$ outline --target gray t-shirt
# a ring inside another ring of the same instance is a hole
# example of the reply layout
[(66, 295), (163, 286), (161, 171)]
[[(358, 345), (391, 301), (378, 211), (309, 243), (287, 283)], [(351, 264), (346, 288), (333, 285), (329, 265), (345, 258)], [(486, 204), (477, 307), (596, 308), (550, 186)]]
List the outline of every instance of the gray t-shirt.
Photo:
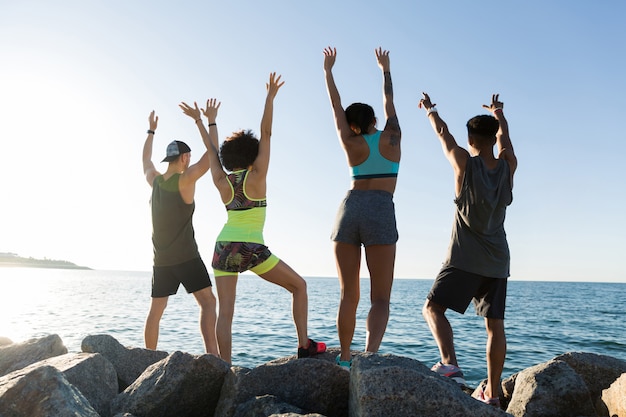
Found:
[(469, 272), (488, 277), (499, 278), (505, 278), (509, 277), (510, 258), (509, 249), (504, 228), (506, 208), (513, 200), (512, 194), (509, 163), (500, 158), (496, 167), (491, 170), (487, 168), (481, 157), (476, 156), (468, 158), (461, 191), (459, 195), (455, 200), (456, 206), (455, 218), (447, 257), (443, 267), (451, 266)]

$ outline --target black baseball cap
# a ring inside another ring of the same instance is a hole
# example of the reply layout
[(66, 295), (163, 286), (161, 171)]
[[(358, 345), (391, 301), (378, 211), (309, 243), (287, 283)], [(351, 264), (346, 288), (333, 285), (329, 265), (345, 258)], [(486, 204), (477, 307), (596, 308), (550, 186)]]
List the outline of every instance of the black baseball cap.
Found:
[(185, 143), (181, 141), (175, 140), (167, 145), (166, 153), (166, 157), (161, 162), (170, 162), (176, 159), (180, 155), (191, 151), (190, 147)]

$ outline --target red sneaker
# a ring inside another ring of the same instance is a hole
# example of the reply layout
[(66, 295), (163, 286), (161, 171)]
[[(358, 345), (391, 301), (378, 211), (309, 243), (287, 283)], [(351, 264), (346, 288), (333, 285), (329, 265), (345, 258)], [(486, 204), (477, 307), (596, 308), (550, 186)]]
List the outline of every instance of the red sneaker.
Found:
[(322, 342), (316, 342), (312, 339), (308, 339), (308, 343), (307, 347), (299, 347), (297, 355), (298, 358), (307, 358), (326, 351), (326, 344)]

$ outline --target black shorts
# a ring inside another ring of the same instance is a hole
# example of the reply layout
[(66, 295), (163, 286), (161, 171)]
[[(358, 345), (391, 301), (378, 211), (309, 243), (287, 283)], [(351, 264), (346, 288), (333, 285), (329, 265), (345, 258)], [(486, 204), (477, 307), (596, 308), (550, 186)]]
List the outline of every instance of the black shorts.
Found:
[(437, 276), (427, 297), (430, 301), (463, 314), (472, 300), (477, 315), (488, 318), (504, 319), (507, 287), (507, 278), (490, 278), (468, 272), (452, 267), (444, 267)]
[(196, 258), (180, 264), (169, 266), (153, 266), (152, 289), (152, 298), (165, 297), (176, 294), (181, 283), (182, 283), (188, 293), (192, 293), (208, 287), (212, 286), (209, 274), (205, 265), (201, 258)]

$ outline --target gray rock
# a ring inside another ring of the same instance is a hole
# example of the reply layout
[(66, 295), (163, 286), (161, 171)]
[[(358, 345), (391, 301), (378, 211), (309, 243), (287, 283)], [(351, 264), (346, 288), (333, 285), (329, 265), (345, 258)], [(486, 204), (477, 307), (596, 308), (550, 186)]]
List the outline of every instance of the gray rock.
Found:
[(507, 411), (517, 417), (540, 417), (583, 416), (596, 417), (590, 393), (582, 377), (575, 372), (566, 362), (558, 360), (552, 360), (523, 370), (517, 376), (514, 390)]
[(272, 414), (268, 417), (326, 417), (322, 415), (317, 413), (304, 414), (292, 413), (282, 413), (280, 414)]
[(274, 396), (269, 395), (255, 397), (243, 403), (238, 405), (234, 413), (234, 417), (265, 417), (271, 415), (282, 415), (287, 414), (302, 415), (304, 411), (297, 407), (286, 403)]
[(434, 416), (441, 417), (474, 416), (472, 417), (507, 416), (505, 412), (482, 403), (470, 397), (455, 383), (449, 379), (438, 375), (416, 360), (393, 355), (364, 354), (353, 358), (350, 379), (350, 417), (430, 417)]
[(613, 357), (591, 353), (573, 352), (569, 352), (553, 358), (556, 360), (561, 360), (567, 363), (578, 374), (583, 378), (590, 392), (594, 402), (601, 397), (602, 391), (610, 386), (621, 374), (626, 373), (626, 362)]
[(105, 357), (99, 354), (85, 353), (69, 353), (64, 355), (58, 356), (30, 365), (29, 368), (41, 366), (52, 366), (63, 373), (68, 382), (78, 389), (88, 401), (93, 408), (103, 417), (110, 417), (110, 403), (118, 393), (117, 375), (113, 366)]
[(89, 335), (82, 340), (81, 347), (82, 351), (88, 353), (99, 353), (106, 357), (113, 365), (117, 373), (118, 379), (119, 391), (121, 392), (134, 382), (149, 366), (167, 357), (169, 353), (162, 351), (157, 351), (141, 348), (127, 348), (120, 344), (116, 339), (109, 335)]
[(12, 340), (6, 337), (0, 336), (0, 347), (9, 345), (13, 343)]
[(2, 376), (23, 368), (36, 362), (56, 356), (64, 354), (68, 352), (61, 339), (58, 335), (51, 335), (40, 338), (34, 338), (21, 343), (15, 343), (0, 347), (0, 376)]
[(626, 373), (624, 373), (608, 388), (602, 391), (601, 400), (607, 411), (609, 416), (614, 417), (626, 417)]
[(216, 407), (225, 376), (229, 368), (227, 363), (212, 355), (193, 355), (176, 351), (163, 360), (152, 365), (123, 392), (114, 399), (111, 405), (112, 413), (128, 412), (143, 417), (163, 417), (212, 416)]
[(267, 363), (251, 370), (244, 368), (233, 367), (226, 377), (216, 412), (216, 416), (223, 417), (233, 417), (237, 406), (258, 396), (273, 395), (283, 401), (309, 413), (317, 413), (330, 417), (340, 417), (347, 416), (348, 408), (348, 395), (349, 373), (334, 364), (334, 357), (331, 352), (314, 358), (298, 359), (291, 357)]
[(85, 397), (73, 386), (69, 383), (62, 373), (52, 366), (40, 366), (16, 371), (0, 378), (0, 417), (28, 417), (43, 416), (66, 417), (99, 417), (98, 413), (93, 409)]

